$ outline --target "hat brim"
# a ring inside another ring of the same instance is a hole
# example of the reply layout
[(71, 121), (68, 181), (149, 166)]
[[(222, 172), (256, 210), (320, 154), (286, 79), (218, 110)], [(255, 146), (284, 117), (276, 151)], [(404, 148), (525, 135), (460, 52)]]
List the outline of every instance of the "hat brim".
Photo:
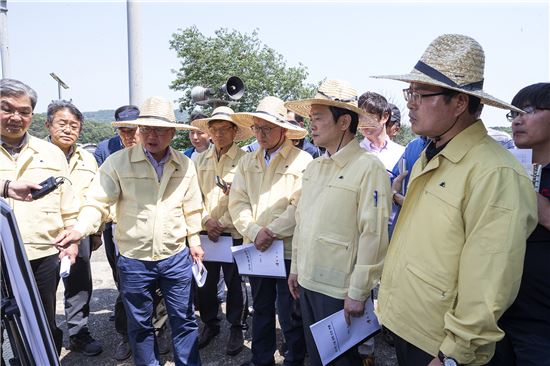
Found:
[(118, 128), (137, 128), (137, 126), (132, 124), (129, 124), (128, 121), (112, 121), (111, 124), (113, 127)]
[(183, 123), (170, 122), (152, 117), (147, 117), (143, 118), (141, 117), (133, 121), (127, 121), (113, 122), (111, 126), (117, 127), (138, 126), (161, 127), (170, 128), (174, 128), (177, 130), (198, 130), (197, 128)]
[(241, 113), (235, 113), (232, 117), (235, 121), (248, 127), (251, 127), (254, 123), (254, 117), (258, 118), (273, 124), (282, 128), (286, 129), (286, 137), (289, 139), (301, 139), (306, 137), (308, 132), (303, 128), (294, 125), (289, 122), (282, 122), (277, 118), (268, 114), (264, 113), (246, 112)]
[(192, 126), (197, 128), (205, 133), (209, 134), (208, 125), (210, 121), (225, 121), (233, 123), (237, 128), (237, 132), (234, 141), (244, 141), (254, 136), (254, 135), (250, 127), (246, 125), (243, 125), (239, 122), (232, 119), (233, 115), (229, 116), (221, 115), (221, 114), (211, 118), (206, 118), (193, 120), (191, 123)]
[(459, 87), (454, 87), (434, 79), (420, 72), (413, 72), (403, 75), (392, 75), (370, 76), (374, 78), (396, 80), (410, 83), (413, 82), (424, 84), (431, 85), (453, 90), (480, 98), (482, 104), (492, 106), (497, 108), (525, 113), (524, 111), (489, 94), (481, 90), (466, 90)]

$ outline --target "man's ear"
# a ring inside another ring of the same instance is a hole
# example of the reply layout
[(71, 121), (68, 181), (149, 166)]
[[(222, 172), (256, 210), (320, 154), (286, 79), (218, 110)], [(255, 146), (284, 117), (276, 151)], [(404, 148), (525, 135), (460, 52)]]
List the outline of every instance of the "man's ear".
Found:
[(381, 124), (386, 125), (386, 124), (389, 120), (391, 116), (392, 115), (388, 112), (387, 111), (383, 112), (380, 122)]
[(462, 115), (464, 112), (468, 110), (469, 99), (470, 97), (465, 94), (461, 93), (457, 95), (456, 96), (456, 104), (455, 117)]
[(340, 127), (341, 130), (344, 131), (348, 130), (349, 127), (351, 123), (351, 116), (348, 114), (344, 114), (339, 117), (337, 123)]

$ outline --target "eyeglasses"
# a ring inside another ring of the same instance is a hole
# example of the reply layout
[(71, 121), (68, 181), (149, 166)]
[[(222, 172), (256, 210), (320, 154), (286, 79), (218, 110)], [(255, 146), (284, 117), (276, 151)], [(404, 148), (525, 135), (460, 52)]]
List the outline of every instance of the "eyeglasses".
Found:
[(15, 116), (15, 114), (19, 115), (22, 118), (27, 119), (25, 118), (29, 118), (33, 115), (33, 111), (23, 110), (18, 110), (8, 105), (2, 105), (0, 109), (1, 111), (4, 115), (8, 115)]
[(449, 94), (449, 92), (448, 91), (438, 92), (439, 93), (422, 94), (415, 92), (409, 88), (407, 89), (403, 89), (403, 94), (404, 98), (407, 102), (411, 102), (415, 104), (420, 105), (422, 101), (422, 98)]
[(165, 136), (170, 134), (172, 129), (173, 128), (167, 127), (157, 127), (139, 126), (139, 132), (142, 134), (149, 134), (153, 132), (158, 136)]
[(59, 121), (52, 124), (56, 125), (54, 126), (62, 130), (64, 130), (68, 127), (71, 131), (79, 131), (80, 129), (80, 124), (75, 122), (76, 123), (72, 123), (60, 122)]
[(521, 109), (526, 113), (523, 113), (515, 111), (511, 111), (505, 115), (507, 119), (509, 122), (515, 121), (514, 120), (523, 114), (533, 114), (538, 110), (550, 110), (550, 108), (540, 108), (532, 106), (525, 106)]
[(254, 133), (260, 133), (265, 135), (269, 135), (276, 127), (263, 127), (255, 125), (251, 126), (251, 128)]
[(208, 130), (211, 135), (218, 134), (225, 134), (234, 129), (234, 127), (232, 126), (228, 126), (226, 127), (215, 128), (213, 127), (208, 127)]

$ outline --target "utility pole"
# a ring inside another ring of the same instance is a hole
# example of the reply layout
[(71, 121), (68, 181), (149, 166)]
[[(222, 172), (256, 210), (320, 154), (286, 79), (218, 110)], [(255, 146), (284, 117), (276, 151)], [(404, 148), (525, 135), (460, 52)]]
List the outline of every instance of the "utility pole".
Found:
[(10, 61), (8, 41), (7, 9), (7, 0), (0, 0), (0, 54), (2, 70), (2, 78), (6, 78), (10, 77), (11, 70), (10, 67)]
[(67, 89), (69, 88), (56, 74), (52, 72), (50, 75), (53, 79), (57, 81), (58, 85), (58, 99), (61, 100), (61, 87), (65, 88), (63, 89)]
[(127, 0), (127, 22), (128, 44), (128, 62), (129, 84), (129, 103), (135, 105), (140, 105), (142, 101), (142, 76), (141, 53), (141, 41), (139, 9), (139, 3), (135, 0)]

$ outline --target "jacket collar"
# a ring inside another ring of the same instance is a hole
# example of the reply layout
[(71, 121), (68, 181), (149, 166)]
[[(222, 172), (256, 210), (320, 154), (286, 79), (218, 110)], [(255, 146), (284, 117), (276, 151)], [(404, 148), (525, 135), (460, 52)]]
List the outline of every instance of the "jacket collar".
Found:
[(448, 142), (447, 146), (439, 154), (450, 161), (456, 164), (475, 146), (479, 144), (481, 140), (487, 136), (487, 131), (481, 119), (478, 119), (475, 123), (465, 129)]
[(337, 166), (341, 168), (345, 166), (348, 162), (358, 157), (364, 151), (360, 146), (359, 142), (355, 138), (351, 141), (340, 150), (331, 156), (325, 156), (325, 159), (330, 159), (334, 161)]
[[(231, 160), (234, 160), (237, 154), (238, 149), (239, 149), (238, 145), (234, 142), (227, 152), (223, 155), (227, 155)], [(207, 158), (216, 158), (215, 144), (210, 144), (210, 145), (209, 149), (205, 152)]]

